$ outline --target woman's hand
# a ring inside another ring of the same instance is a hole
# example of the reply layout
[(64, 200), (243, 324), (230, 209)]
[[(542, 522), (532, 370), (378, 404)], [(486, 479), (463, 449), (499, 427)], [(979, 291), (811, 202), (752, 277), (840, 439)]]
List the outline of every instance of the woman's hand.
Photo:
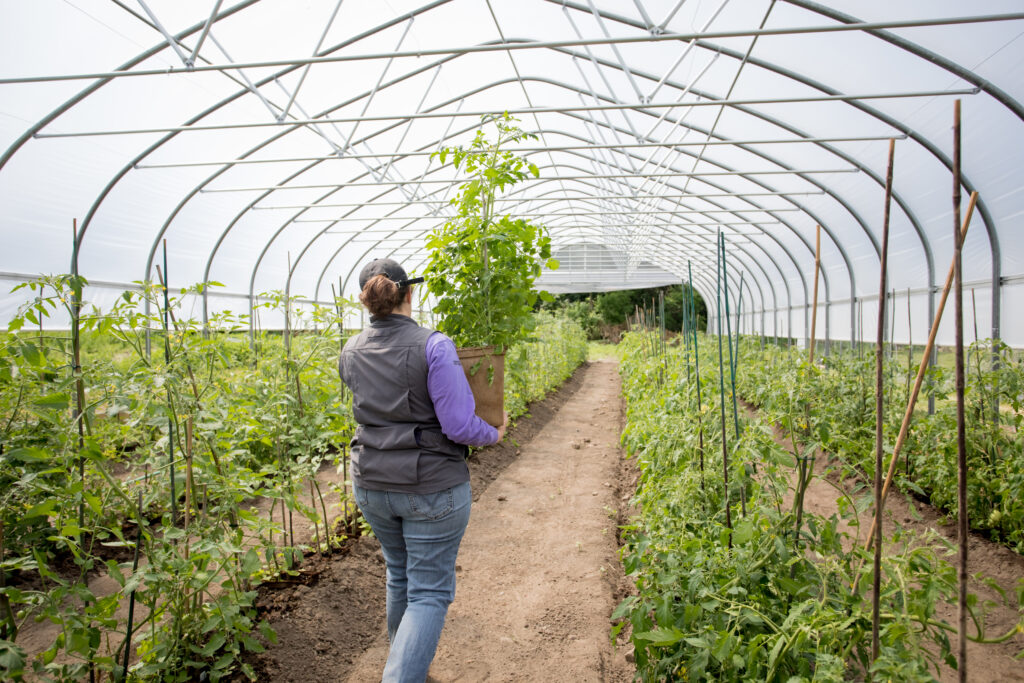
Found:
[(509, 420), (507, 410), (503, 414), (504, 419), (501, 426), (497, 427), (498, 433), (498, 438), (496, 443), (500, 443), (503, 439), (505, 435), (508, 426)]

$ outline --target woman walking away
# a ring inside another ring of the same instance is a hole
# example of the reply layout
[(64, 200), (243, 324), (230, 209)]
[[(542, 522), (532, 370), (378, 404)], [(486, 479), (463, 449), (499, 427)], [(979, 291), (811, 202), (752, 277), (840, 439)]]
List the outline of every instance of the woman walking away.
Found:
[(402, 266), (390, 259), (376, 259), (365, 266), (360, 274), (360, 300), (371, 314), (369, 327), (346, 343), (339, 360), (340, 376), (353, 393), (353, 413), (358, 426), (352, 442), (352, 481), (357, 504), (381, 544), (387, 568), (386, 616), (390, 648), (383, 675), (383, 682), (424, 683), (455, 591), (455, 566), (458, 549), (470, 516), (471, 494), (466, 456), (469, 446), (486, 446), (502, 440), (508, 421), (496, 430), (474, 414), (475, 403), (452, 341), (443, 334), (421, 327), (411, 318), (413, 285), (423, 278), (409, 279)]

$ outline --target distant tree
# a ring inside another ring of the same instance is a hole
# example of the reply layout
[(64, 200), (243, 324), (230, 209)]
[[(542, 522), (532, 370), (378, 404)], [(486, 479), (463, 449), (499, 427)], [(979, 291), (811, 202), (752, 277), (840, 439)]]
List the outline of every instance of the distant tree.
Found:
[[(599, 293), (565, 294), (557, 296), (554, 302), (544, 307), (548, 308), (563, 309), (582, 324), (590, 337), (594, 339), (600, 325), (625, 325), (627, 315), (632, 315), (637, 308), (657, 308), (659, 292), (665, 292), (665, 322), (667, 330), (678, 331), (682, 329), (684, 303), (688, 304), (690, 295), (687, 285), (656, 288), (621, 290)], [(701, 295), (694, 290), (694, 301), (699, 329), (703, 330), (707, 317), (706, 306)]]

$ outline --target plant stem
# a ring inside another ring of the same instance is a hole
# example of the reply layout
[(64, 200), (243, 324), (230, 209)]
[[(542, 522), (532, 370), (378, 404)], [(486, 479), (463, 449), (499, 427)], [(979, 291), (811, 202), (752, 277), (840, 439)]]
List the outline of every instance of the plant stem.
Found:
[(331, 538), (331, 533), (328, 516), (325, 503), (318, 481), (314, 473), (312, 481), (319, 499), (323, 513), (323, 523), (325, 530), (325, 540), (328, 551), (333, 550)]
[[(0, 609), (2, 613), (0, 616), (3, 620), (0, 624), (0, 639), (8, 640), (14, 642), (17, 637), (18, 629), (15, 617), (11, 607), (8, 595), (4, 592), (0, 592)], [(3, 519), (0, 519), (0, 589), (6, 588), (6, 571), (3, 567), (3, 562), (5, 555), (5, 528)]]

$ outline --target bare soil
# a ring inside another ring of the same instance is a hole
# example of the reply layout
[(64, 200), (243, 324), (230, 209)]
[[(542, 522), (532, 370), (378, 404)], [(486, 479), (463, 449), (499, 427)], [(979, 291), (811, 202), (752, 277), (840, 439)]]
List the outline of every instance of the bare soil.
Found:
[[(518, 422), (502, 444), (478, 451), (469, 459), (474, 497), (471, 521), (461, 547), (457, 569), (458, 594), (451, 608), (431, 672), (431, 681), (631, 681), (634, 672), (625, 648), (614, 648), (609, 641), (610, 614), (629, 588), (616, 556), (619, 509), (632, 493), (620, 485), (624, 463), (618, 446), (622, 417), (617, 365), (612, 362), (585, 363), (564, 386), (543, 401), (531, 406), (529, 417)], [(375, 540), (363, 537), (344, 555), (307, 563), (306, 571), (319, 571), (313, 585), (261, 590), (260, 605), (278, 635), (278, 642), (253, 660), (263, 681), (379, 681), (388, 650), (384, 623), (384, 564)]]

